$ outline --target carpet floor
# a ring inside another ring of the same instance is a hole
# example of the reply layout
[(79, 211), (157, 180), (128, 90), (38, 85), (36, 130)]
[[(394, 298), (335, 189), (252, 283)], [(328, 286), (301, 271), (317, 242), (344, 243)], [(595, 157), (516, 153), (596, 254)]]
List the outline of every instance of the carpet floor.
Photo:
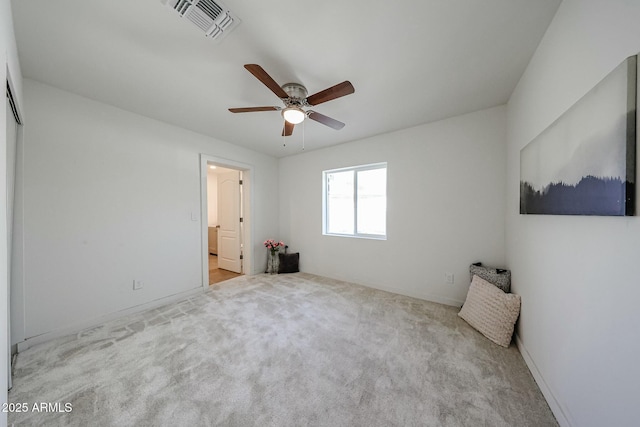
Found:
[[(88, 330), (32, 347), (18, 355), (9, 400), (13, 403), (26, 403), (29, 411), (9, 413), (9, 424), (59, 426), (385, 426), (558, 426), (556, 421), (515, 345), (506, 349), (493, 344), (459, 318), (455, 308), (303, 273), (284, 275), (241, 276), (218, 284), (202, 294), (174, 304), (121, 318)], [(45, 411), (32, 410), (39, 402), (51, 403)]]

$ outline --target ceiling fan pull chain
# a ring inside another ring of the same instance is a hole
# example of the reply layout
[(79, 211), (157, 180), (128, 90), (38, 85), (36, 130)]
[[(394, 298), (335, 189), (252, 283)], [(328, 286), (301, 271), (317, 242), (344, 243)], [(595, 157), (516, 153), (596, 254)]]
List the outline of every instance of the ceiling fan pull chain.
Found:
[(303, 125), (302, 145), (302, 149), (304, 152), (305, 148), (305, 121), (303, 121), (302, 125)]

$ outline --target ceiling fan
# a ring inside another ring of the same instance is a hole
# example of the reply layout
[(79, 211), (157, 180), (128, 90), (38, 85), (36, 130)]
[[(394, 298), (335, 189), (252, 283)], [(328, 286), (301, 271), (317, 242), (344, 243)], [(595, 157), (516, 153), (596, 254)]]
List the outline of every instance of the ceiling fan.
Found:
[(354, 93), (355, 89), (348, 80), (307, 97), (307, 90), (303, 85), (296, 83), (286, 83), (280, 87), (260, 65), (254, 64), (247, 64), (243, 66), (283, 101), (285, 107), (271, 106), (261, 107), (229, 108), (230, 113), (238, 113), (268, 111), (280, 111), (285, 121), (282, 136), (291, 136), (295, 125), (301, 123), (306, 117), (337, 130), (342, 129), (346, 124), (332, 118), (311, 110), (303, 111), (304, 107), (314, 106)]

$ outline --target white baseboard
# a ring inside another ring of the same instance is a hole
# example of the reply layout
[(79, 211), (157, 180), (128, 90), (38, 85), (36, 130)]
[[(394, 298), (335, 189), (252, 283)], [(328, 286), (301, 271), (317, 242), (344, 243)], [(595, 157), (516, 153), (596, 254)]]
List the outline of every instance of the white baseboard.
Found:
[(201, 286), (197, 288), (154, 300), (149, 302), (131, 307), (102, 316), (75, 323), (70, 325), (35, 336), (27, 338), (23, 341), (16, 344), (18, 353), (22, 352), (35, 345), (49, 341), (53, 339), (77, 333), (83, 330), (97, 326), (112, 320), (158, 307), (187, 299), (193, 296), (205, 292)]
[(438, 295), (422, 292), (407, 291), (403, 289), (399, 289), (382, 285), (359, 282), (351, 279), (340, 277), (328, 276), (325, 274), (303, 271), (302, 272), (319, 276), (356, 284), (363, 286), (388, 292), (396, 294), (438, 303), (445, 305), (457, 307), (462, 307), (464, 301), (462, 301)]
[(376, 285), (366, 284), (361, 284), (364, 286), (397, 294), (428, 301), (450, 306), (459, 307), (463, 305), (464, 301), (460, 301), (450, 298), (428, 293), (407, 291), (389, 287)]
[(521, 339), (516, 332), (515, 337), (516, 344), (525, 362), (533, 376), (555, 417), (561, 427), (572, 427), (573, 425), (569, 420), (555, 396), (547, 384)]

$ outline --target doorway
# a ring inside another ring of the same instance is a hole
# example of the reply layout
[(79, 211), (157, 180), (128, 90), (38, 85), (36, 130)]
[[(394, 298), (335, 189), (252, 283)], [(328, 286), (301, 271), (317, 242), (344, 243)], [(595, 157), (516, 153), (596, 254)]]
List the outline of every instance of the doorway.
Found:
[(206, 287), (238, 276), (246, 273), (250, 258), (244, 241), (248, 241), (249, 209), (249, 188), (250, 169), (219, 159), (212, 158), (202, 155), (203, 193), (203, 224), (205, 231), (203, 238), (204, 255), (203, 260), (203, 282)]
[(242, 171), (231, 169), (208, 163), (207, 168), (207, 209), (208, 232), (209, 286), (238, 276), (242, 273), (242, 205), (241, 200), (242, 184)]

